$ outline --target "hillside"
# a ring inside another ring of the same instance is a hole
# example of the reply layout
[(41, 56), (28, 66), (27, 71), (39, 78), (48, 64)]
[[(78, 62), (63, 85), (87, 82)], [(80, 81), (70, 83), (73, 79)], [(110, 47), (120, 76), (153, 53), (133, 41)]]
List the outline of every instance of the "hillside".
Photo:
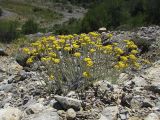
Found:
[(75, 19), (82, 18), (85, 12), (85, 9), (69, 4), (70, 3), (63, 5), (65, 4), (55, 2), (47, 1), (41, 1), (41, 2), (29, 0), (28, 1), (20, 0), (1, 0), (0, 2), (0, 6), (3, 10), (3, 13), (0, 19), (9, 20), (15, 20), (21, 23), (22, 24), (28, 19), (34, 19), (40, 26), (41, 27), (45, 28), (52, 27), (56, 24), (61, 24), (67, 21), (72, 18), (77, 18)]

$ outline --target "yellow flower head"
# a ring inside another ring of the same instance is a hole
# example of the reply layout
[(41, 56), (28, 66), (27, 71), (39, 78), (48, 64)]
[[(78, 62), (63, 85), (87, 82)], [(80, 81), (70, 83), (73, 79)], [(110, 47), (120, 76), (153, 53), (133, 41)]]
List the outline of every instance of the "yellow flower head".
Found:
[(77, 49), (78, 47), (79, 49), (79, 45), (73, 44), (73, 48)]
[(87, 67), (92, 67), (93, 65), (93, 61), (88, 61), (86, 62), (87, 64), (86, 63)]
[(112, 51), (113, 48), (112, 45), (107, 45), (106, 47), (105, 45), (105, 50), (110, 51)]
[(114, 41), (113, 46), (117, 46), (119, 44), (115, 42)]
[(28, 64), (33, 63), (33, 58), (35, 57), (31, 56), (33, 57), (28, 58), (27, 62)]
[(117, 47), (114, 49), (117, 54), (123, 54), (125, 52), (120, 48)]
[(52, 80), (54, 80), (54, 76), (52, 75), (50, 75), (49, 79)]
[(80, 57), (81, 55), (81, 53), (79, 52), (77, 52), (75, 53), (74, 54), (75, 57)]
[(127, 57), (130, 59), (134, 61), (138, 59), (137, 58), (135, 55), (131, 54)]
[(56, 39), (55, 36), (50, 36), (49, 35), (48, 40), (54, 41)]
[(81, 43), (82, 46), (86, 46), (86, 43)]
[(111, 34), (109, 34), (106, 36), (110, 38), (114, 35), (110, 33)]
[(59, 50), (63, 47), (57, 46), (56, 49)]
[(127, 45), (126, 46), (127, 48), (136, 49), (138, 48), (137, 45), (136, 46), (134, 42), (130, 40), (129, 42), (129, 40), (127, 41), (128, 40), (125, 41)]
[(60, 38), (59, 43), (63, 43), (61, 44), (65, 43), (65, 39), (61, 39)]
[(140, 64), (136, 62), (133, 63), (135, 64), (133, 64), (136, 68), (140, 68)]
[(53, 59), (53, 62), (56, 64), (60, 63), (60, 59)]
[(91, 48), (89, 52), (92, 53), (96, 51), (96, 50), (92, 48), (92, 50)]
[(98, 33), (94, 32), (90, 32), (89, 34), (94, 37), (98, 37), (100, 35)]
[(68, 35), (69, 40), (70, 39), (73, 39), (75, 37), (72, 35)]
[(132, 50), (131, 53), (134, 54), (138, 54), (138, 51), (136, 50)]
[(71, 49), (71, 47), (64, 47), (65, 52), (66, 51), (70, 51)]
[(90, 73), (88, 72), (83, 72), (83, 77), (87, 78), (91, 77)]
[(84, 60), (85, 62), (90, 61), (92, 61), (91, 58), (87, 57), (88, 58), (84, 58)]
[(43, 62), (47, 61), (47, 58), (43, 57), (42, 56), (41, 61), (45, 61)]
[(126, 56), (122, 56), (120, 57), (121, 61), (122, 61), (126, 62), (128, 59)]
[(30, 49), (28, 48), (23, 48), (23, 50), (26, 54), (30, 54)]
[(57, 56), (56, 53), (52, 52), (48, 54), (52, 57), (56, 57)]
[(123, 69), (127, 67), (125, 63), (123, 61), (119, 61), (117, 65), (119, 69)]

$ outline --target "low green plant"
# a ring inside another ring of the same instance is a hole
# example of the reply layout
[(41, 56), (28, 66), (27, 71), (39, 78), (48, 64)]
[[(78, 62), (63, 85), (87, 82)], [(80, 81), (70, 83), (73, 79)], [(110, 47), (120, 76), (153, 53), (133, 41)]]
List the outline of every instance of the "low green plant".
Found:
[(133, 40), (137, 46), (141, 49), (141, 54), (145, 53), (149, 51), (150, 47), (154, 41), (145, 39), (146, 38), (142, 38), (137, 35), (135, 35), (134, 38), (134, 40)]
[(31, 19), (30, 19), (26, 21), (22, 27), (22, 33), (25, 34), (32, 34), (38, 32), (38, 24)]
[(2, 14), (2, 9), (0, 7), (0, 17)]
[(8, 43), (12, 41), (18, 37), (19, 35), (18, 30), (17, 32), (18, 23), (15, 21), (0, 21), (0, 41), (3, 42)]

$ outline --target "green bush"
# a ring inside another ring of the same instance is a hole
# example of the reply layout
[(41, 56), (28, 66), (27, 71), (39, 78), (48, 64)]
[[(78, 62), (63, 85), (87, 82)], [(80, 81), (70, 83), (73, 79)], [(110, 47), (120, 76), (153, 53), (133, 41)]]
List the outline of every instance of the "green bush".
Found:
[(17, 24), (18, 26), (17, 22), (11, 21), (0, 21), (0, 41), (3, 42), (7, 43), (12, 41), (13, 40), (18, 37), (19, 33), (18, 35), (17, 28)]
[(38, 32), (38, 24), (36, 23), (31, 19), (28, 19), (30, 20), (26, 21), (22, 27), (22, 33), (25, 34), (32, 34)]
[(149, 51), (150, 47), (152, 44), (154, 40), (147, 40), (143, 38), (141, 38), (137, 35), (135, 35), (134, 38), (134, 40), (133, 40), (137, 46), (141, 49), (141, 54), (146, 53)]
[(103, 27), (105, 27), (109, 29), (114, 29), (120, 26), (127, 26), (127, 28), (133, 28), (141, 26), (151, 25), (153, 24), (160, 25), (160, 10), (159, 5), (160, 7), (160, 1), (158, 0), (111, 0), (113, 1), (107, 0), (102, 0), (102, 1), (92, 7), (88, 11), (80, 24), (81, 27), (79, 31), (82, 32), (86, 32), (98, 30), (98, 28)]
[(2, 14), (2, 9), (0, 7), (0, 17)]

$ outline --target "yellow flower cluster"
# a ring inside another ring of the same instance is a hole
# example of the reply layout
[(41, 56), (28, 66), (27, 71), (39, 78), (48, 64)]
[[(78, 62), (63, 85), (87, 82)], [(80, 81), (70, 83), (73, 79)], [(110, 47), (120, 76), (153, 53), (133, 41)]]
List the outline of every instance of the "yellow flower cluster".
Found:
[[(26, 54), (30, 55), (30, 57), (27, 61), (29, 64), (33, 62), (39, 58), (43, 63), (48, 64), (47, 66), (55, 67), (60, 66), (58, 67), (66, 66), (70, 63), (75, 64), (79, 64), (78, 68), (74, 68), (76, 72), (76, 70), (82, 69), (81, 72), (82, 76), (87, 78), (94, 74), (91, 72), (95, 70), (92, 69), (98, 69), (98, 67), (105, 67), (105, 63), (110, 65), (115, 66), (116, 69), (122, 69), (127, 68), (131, 66), (133, 66), (137, 68), (140, 67), (137, 56), (139, 52), (137, 47), (132, 40), (124, 40), (125, 48), (122, 48), (118, 43), (114, 43), (104, 46), (102, 44), (101, 34), (100, 34), (96, 32), (91, 32), (87, 34), (84, 33), (79, 35), (75, 34), (71, 35), (63, 35), (44, 37), (41, 38), (37, 41), (31, 44), (32, 45), (28, 48), (24, 48), (23, 50)], [(112, 34), (108, 34), (109, 38), (113, 36)], [(106, 61), (107, 59), (111, 59), (113, 61)], [(77, 67), (77, 65), (72, 65), (73, 67)], [(49, 77), (53, 79), (53, 75)], [(87, 72), (82, 72), (84, 71), (89, 71)], [(60, 70), (61, 72), (64, 70)]]
[(86, 66), (91, 67), (93, 66), (93, 62), (91, 58), (87, 57), (89, 58), (84, 58), (85, 63), (86, 61)]
[(91, 76), (89, 72), (83, 72), (83, 77), (90, 78)]
[(80, 57), (81, 55), (81, 53), (79, 52), (77, 52), (75, 53), (74, 54), (75, 57)]
[(135, 43), (133, 41), (129, 40), (124, 40), (125, 43), (126, 41), (126, 46), (127, 48), (136, 49), (138, 48), (136, 44), (135, 46)]
[(137, 45), (135, 45), (135, 43), (133, 41), (129, 40), (124, 40), (125, 44), (126, 44), (125, 49), (126, 50), (120, 49), (122, 48), (116, 47), (114, 48), (116, 55), (116, 56), (120, 58), (120, 62), (119, 60), (118, 62), (115, 66), (115, 68), (122, 69), (126, 68), (130, 66), (132, 66), (136, 68), (139, 68), (140, 66), (140, 64), (138, 62), (138, 58), (137, 56), (139, 52), (138, 49)]

